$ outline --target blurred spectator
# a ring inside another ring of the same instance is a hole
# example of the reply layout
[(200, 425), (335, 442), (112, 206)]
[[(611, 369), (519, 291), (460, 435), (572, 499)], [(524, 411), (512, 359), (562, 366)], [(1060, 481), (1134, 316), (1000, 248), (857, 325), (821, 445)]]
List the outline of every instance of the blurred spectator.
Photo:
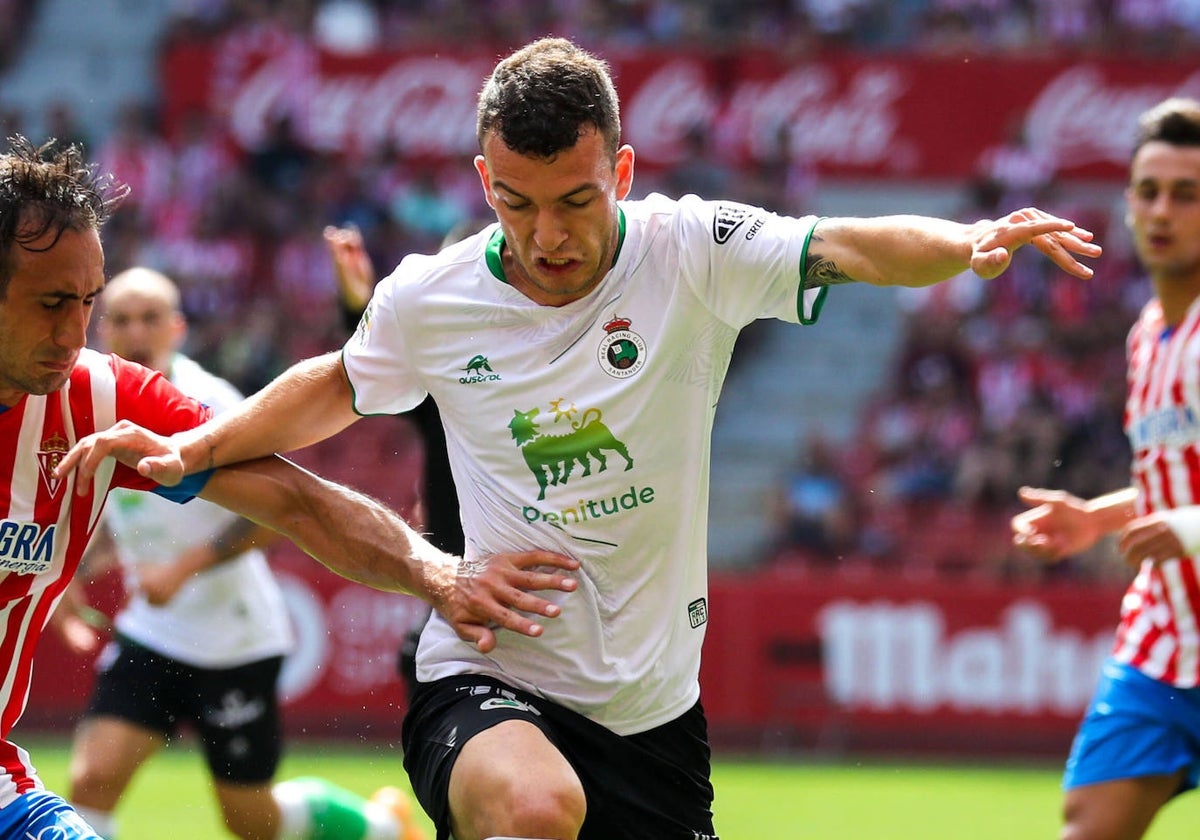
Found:
[(670, 167), (663, 177), (663, 187), (669, 196), (677, 198), (690, 193), (703, 196), (731, 196), (734, 174), (728, 164), (724, 162), (712, 143), (709, 129), (705, 125), (696, 124), (687, 129), (682, 139), (683, 147), (680, 159)]
[(854, 510), (854, 500), (848, 481), (839, 468), (840, 458), (836, 445), (818, 430), (808, 437), (792, 472), (771, 502), (781, 551), (798, 550), (817, 559), (831, 561), (854, 550), (857, 545), (859, 529)]
[(112, 133), (100, 144), (96, 154), (97, 165), (101, 171), (111, 172), (118, 180), (130, 186), (130, 194), (123, 207), (123, 212), (134, 212), (150, 220), (167, 205), (170, 194), (172, 155), (156, 124), (152, 106), (139, 102), (128, 102), (121, 107)]
[(319, 3), (313, 19), (313, 33), (315, 42), (322, 48), (338, 53), (351, 54), (365, 53), (377, 48), (380, 42), (380, 23), (378, 10), (370, 0), (324, 0)]
[(24, 35), (35, 5), (35, 0), (0, 0), (0, 20), (3, 24), (0, 28), (0, 71), (14, 60), (24, 39)]
[(994, 184), (996, 204), (1001, 207), (1043, 206), (1055, 181), (1056, 164), (1051, 155), (1031, 146), (1027, 139), (1023, 116), (1011, 122), (1004, 143), (989, 148), (982, 154), (978, 165), (979, 177)]
[(47, 140), (54, 139), (59, 146), (76, 145), (86, 150), (89, 155), (92, 151), (90, 137), (80, 122), (72, 105), (64, 100), (55, 100), (46, 106), (44, 114), (44, 135)]

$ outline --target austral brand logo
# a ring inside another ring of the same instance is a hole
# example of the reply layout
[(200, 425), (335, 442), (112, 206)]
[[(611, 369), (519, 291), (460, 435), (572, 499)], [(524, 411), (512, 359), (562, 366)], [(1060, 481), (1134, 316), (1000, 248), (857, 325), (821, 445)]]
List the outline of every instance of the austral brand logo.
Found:
[(565, 420), (571, 430), (560, 434), (543, 433), (536, 420), (541, 410), (535, 407), (527, 411), (515, 410), (509, 429), (539, 487), (538, 501), (544, 500), (547, 487), (566, 484), (577, 466), (582, 467), (581, 477), (591, 476), (593, 459), (598, 466), (597, 473), (607, 469), (606, 451), (614, 451), (625, 460), (625, 471), (633, 468), (633, 460), (624, 443), (617, 439), (601, 420), (601, 411), (596, 408), (587, 408), (578, 420), (572, 418), (579, 412), (573, 404), (563, 409), (564, 398), (551, 403), (555, 423)]
[(477, 353), (467, 364), (463, 370), (465, 374), (458, 379), (461, 384), (472, 384), (490, 381), (498, 381), (502, 378), (494, 372), (486, 356)]
[(37, 453), (38, 466), (42, 481), (52, 498), (56, 496), (62, 484), (62, 480), (54, 477), (53, 472), (69, 449), (68, 441), (60, 435), (56, 433), (43, 441)]
[(646, 345), (642, 337), (630, 329), (631, 320), (617, 316), (604, 325), (605, 335), (598, 348), (598, 360), (601, 367), (608, 375), (621, 379), (633, 376), (644, 366), (647, 354)]
[(751, 214), (751, 208), (727, 204), (720, 204), (716, 210), (713, 223), (713, 231), (714, 239), (717, 244), (725, 244)]

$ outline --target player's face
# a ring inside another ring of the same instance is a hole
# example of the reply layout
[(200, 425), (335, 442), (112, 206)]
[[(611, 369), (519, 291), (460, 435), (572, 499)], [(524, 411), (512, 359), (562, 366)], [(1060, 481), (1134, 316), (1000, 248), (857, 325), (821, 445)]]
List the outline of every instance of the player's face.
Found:
[(1144, 145), (1136, 154), (1131, 165), (1131, 180), (1126, 192), (1129, 222), (1138, 256), (1154, 280), (1186, 280), (1200, 283), (1200, 147), (1184, 147), (1156, 141)]
[(168, 374), (171, 360), (183, 337), (185, 329), (183, 318), (169, 300), (152, 287), (141, 288), (134, 285), (119, 286), (119, 279), (105, 292), (103, 311), (99, 324), (100, 333), (108, 350), (124, 358)]
[(5, 295), (0, 301), (0, 405), (12, 406), (25, 394), (43, 395), (56, 391), (66, 383), (87, 338), (87, 328), (96, 299), (104, 284), (103, 253), (97, 231), (66, 230), (52, 247), (39, 251), (53, 240), (49, 236), (27, 248), (16, 245), (12, 250), (14, 270)]
[(603, 136), (592, 127), (583, 133), (575, 146), (548, 160), (521, 155), (509, 149), (494, 132), (486, 138), (482, 154), (475, 160), (488, 204), (495, 210), (506, 240), (504, 266), (508, 283), (539, 304), (559, 306), (586, 296), (601, 280), (614, 260), (619, 232), (617, 202), (629, 194), (633, 172), (633, 150), (626, 145), (618, 149), (615, 162), (605, 150)]

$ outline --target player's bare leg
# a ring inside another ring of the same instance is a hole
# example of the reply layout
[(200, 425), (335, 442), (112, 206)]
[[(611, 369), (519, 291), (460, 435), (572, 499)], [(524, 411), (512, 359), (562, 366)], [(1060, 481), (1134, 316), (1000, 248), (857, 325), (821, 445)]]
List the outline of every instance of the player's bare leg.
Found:
[(586, 798), (580, 781), (568, 762), (536, 726), (524, 721), (508, 720), (481, 732), (466, 743), (454, 765), (449, 784), (449, 801), (452, 818), (452, 831), (456, 840), (483, 840), (500, 836), (557, 840), (575, 840), (586, 815)]
[(116, 832), (113, 814), (120, 799), (137, 769), (166, 743), (161, 733), (112, 717), (87, 718), (79, 725), (69, 765), (69, 790), (67, 798), (102, 836), (114, 836)]
[(1064, 824), (1059, 840), (1138, 840), (1143, 837), (1155, 815), (1180, 788), (1182, 773), (1169, 776), (1152, 776), (1080, 786), (1067, 791), (1064, 801)]

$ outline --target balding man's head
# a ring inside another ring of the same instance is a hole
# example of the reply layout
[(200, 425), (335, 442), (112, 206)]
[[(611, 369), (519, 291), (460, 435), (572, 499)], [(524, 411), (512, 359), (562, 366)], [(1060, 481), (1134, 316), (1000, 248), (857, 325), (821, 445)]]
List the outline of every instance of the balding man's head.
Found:
[(177, 286), (168, 277), (152, 269), (137, 267), (119, 273), (106, 284), (102, 297), (103, 307), (99, 325), (99, 334), (109, 350), (123, 357), (168, 374), (172, 357), (186, 335), (186, 324), (180, 311), (180, 295)]

